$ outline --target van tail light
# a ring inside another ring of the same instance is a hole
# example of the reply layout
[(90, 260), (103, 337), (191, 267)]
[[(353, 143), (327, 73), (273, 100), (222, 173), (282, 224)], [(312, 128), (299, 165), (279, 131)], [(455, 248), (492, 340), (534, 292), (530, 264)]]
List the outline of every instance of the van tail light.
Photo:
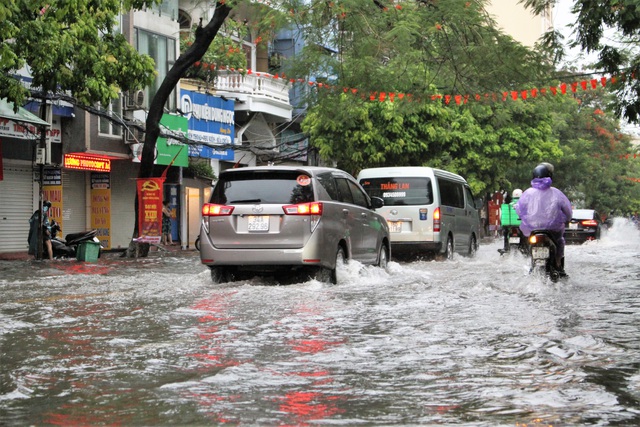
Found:
[(598, 225), (597, 221), (593, 220), (584, 220), (580, 223), (584, 226), (591, 227), (595, 227)]
[(207, 203), (202, 206), (202, 217), (226, 216), (230, 216), (233, 211), (235, 207), (215, 204)]
[(313, 202), (311, 203), (304, 203), (300, 204), (290, 205), (283, 206), (284, 213), (287, 215), (315, 215), (322, 216), (323, 204), (319, 202)]
[(438, 207), (434, 210), (433, 215), (433, 226), (434, 232), (440, 232), (440, 226), (441, 222), (440, 217), (440, 207)]

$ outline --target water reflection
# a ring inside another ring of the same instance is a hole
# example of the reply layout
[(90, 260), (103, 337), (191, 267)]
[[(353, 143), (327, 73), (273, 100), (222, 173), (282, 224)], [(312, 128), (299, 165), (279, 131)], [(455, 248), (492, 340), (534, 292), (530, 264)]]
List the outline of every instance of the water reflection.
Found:
[(6, 425), (313, 425), (321, 423), (403, 425), (634, 425), (640, 422), (640, 350), (638, 328), (640, 317), (640, 232), (624, 223), (617, 224), (599, 241), (567, 248), (568, 282), (555, 284), (528, 274), (528, 260), (518, 254), (499, 257), (500, 242), (483, 245), (476, 258), (458, 258), (450, 262), (417, 261), (409, 263), (391, 262), (388, 271), (351, 264), (345, 284), (331, 285), (310, 281), (281, 286), (257, 279), (214, 286), (196, 254), (139, 261), (100, 259), (98, 263), (0, 263), (0, 418)]

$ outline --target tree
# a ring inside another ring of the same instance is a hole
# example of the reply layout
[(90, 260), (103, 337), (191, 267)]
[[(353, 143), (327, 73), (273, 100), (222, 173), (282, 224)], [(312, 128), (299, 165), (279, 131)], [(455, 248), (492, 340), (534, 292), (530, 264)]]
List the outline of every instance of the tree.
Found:
[[(496, 29), (484, 10), (484, 2), (380, 2), (386, 6), (377, 8), (363, 2), (343, 2), (339, 8), (327, 4), (325, 12), (313, 15), (335, 31), (314, 31), (320, 24), (311, 22), (309, 47), (292, 67), (292, 72), (326, 75), (324, 82), (333, 87), (357, 88), (357, 95), (335, 93), (318, 89), (310, 99), (314, 104), (302, 125), (309, 134), (313, 144), (325, 159), (337, 159), (338, 166), (355, 173), (362, 167), (401, 164), (441, 167), (467, 176), (476, 193), (509, 185), (508, 174), (513, 166), (561, 154), (551, 130), (549, 103), (501, 101), (503, 92), (523, 88), (548, 79), (553, 70), (545, 56), (524, 47)], [(378, 102), (380, 93), (402, 93), (411, 96), (401, 100)], [(472, 99), (466, 106), (453, 100), (444, 101), (447, 94)], [(329, 57), (319, 46), (333, 46), (337, 53)], [(499, 102), (492, 101), (498, 93)]]
[[(621, 76), (614, 88), (617, 95), (611, 102), (616, 114), (634, 123), (640, 122), (640, 58), (640, 52), (637, 48), (640, 37), (640, 4), (633, 0), (574, 0), (572, 11), (576, 17), (576, 21), (572, 26), (575, 39), (569, 43), (567, 47), (579, 47), (587, 53), (597, 53), (597, 60), (593, 66), (596, 70), (613, 75)], [(561, 59), (564, 51), (562, 34), (557, 28), (547, 34), (544, 39), (546, 47), (560, 53), (556, 59)], [(557, 4), (557, 0), (520, 0), (524, 5), (531, 8), (534, 12), (540, 14)], [(610, 37), (607, 31), (613, 31), (618, 36)]]
[(30, 92), (14, 75), (25, 67), (32, 78), (31, 86), (42, 90), (42, 97), (67, 92), (81, 104), (90, 106), (98, 102), (107, 105), (122, 92), (145, 87), (154, 80), (154, 63), (150, 57), (138, 54), (122, 35), (116, 33), (116, 17), (124, 11), (160, 2), (160, 0), (132, 0), (99, 2), (99, 7), (92, 0), (79, 0), (72, 2), (57, 0), (51, 0), (46, 2), (19, 1), (1, 2), (0, 10), (0, 97), (14, 103), (15, 109), (23, 104)]

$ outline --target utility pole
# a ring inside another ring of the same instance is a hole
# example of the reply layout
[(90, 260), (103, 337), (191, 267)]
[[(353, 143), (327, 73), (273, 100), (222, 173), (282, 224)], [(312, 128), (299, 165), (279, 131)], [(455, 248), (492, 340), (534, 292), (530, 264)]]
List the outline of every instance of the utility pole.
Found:
[(45, 98), (42, 98), (40, 106), (40, 111), (41, 119), (47, 122), (47, 125), (42, 124), (38, 125), (40, 132), (40, 138), (37, 151), (40, 153), (35, 157), (40, 160), (39, 162), (39, 222), (36, 252), (36, 260), (43, 260), (44, 232), (43, 192), (44, 180), (44, 175), (45, 163), (47, 163), (51, 156), (50, 149), (47, 145), (47, 131), (49, 115), (48, 109), (50, 108)]

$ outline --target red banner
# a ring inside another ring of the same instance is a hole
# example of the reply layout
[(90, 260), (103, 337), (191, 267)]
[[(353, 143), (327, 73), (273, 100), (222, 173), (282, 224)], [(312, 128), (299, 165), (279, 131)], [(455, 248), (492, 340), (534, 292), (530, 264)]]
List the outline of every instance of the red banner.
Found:
[(139, 238), (135, 240), (139, 242), (156, 243), (160, 243), (162, 234), (162, 214), (163, 186), (164, 178), (140, 178), (137, 180), (138, 202), (138, 208), (139, 212), (138, 219)]

